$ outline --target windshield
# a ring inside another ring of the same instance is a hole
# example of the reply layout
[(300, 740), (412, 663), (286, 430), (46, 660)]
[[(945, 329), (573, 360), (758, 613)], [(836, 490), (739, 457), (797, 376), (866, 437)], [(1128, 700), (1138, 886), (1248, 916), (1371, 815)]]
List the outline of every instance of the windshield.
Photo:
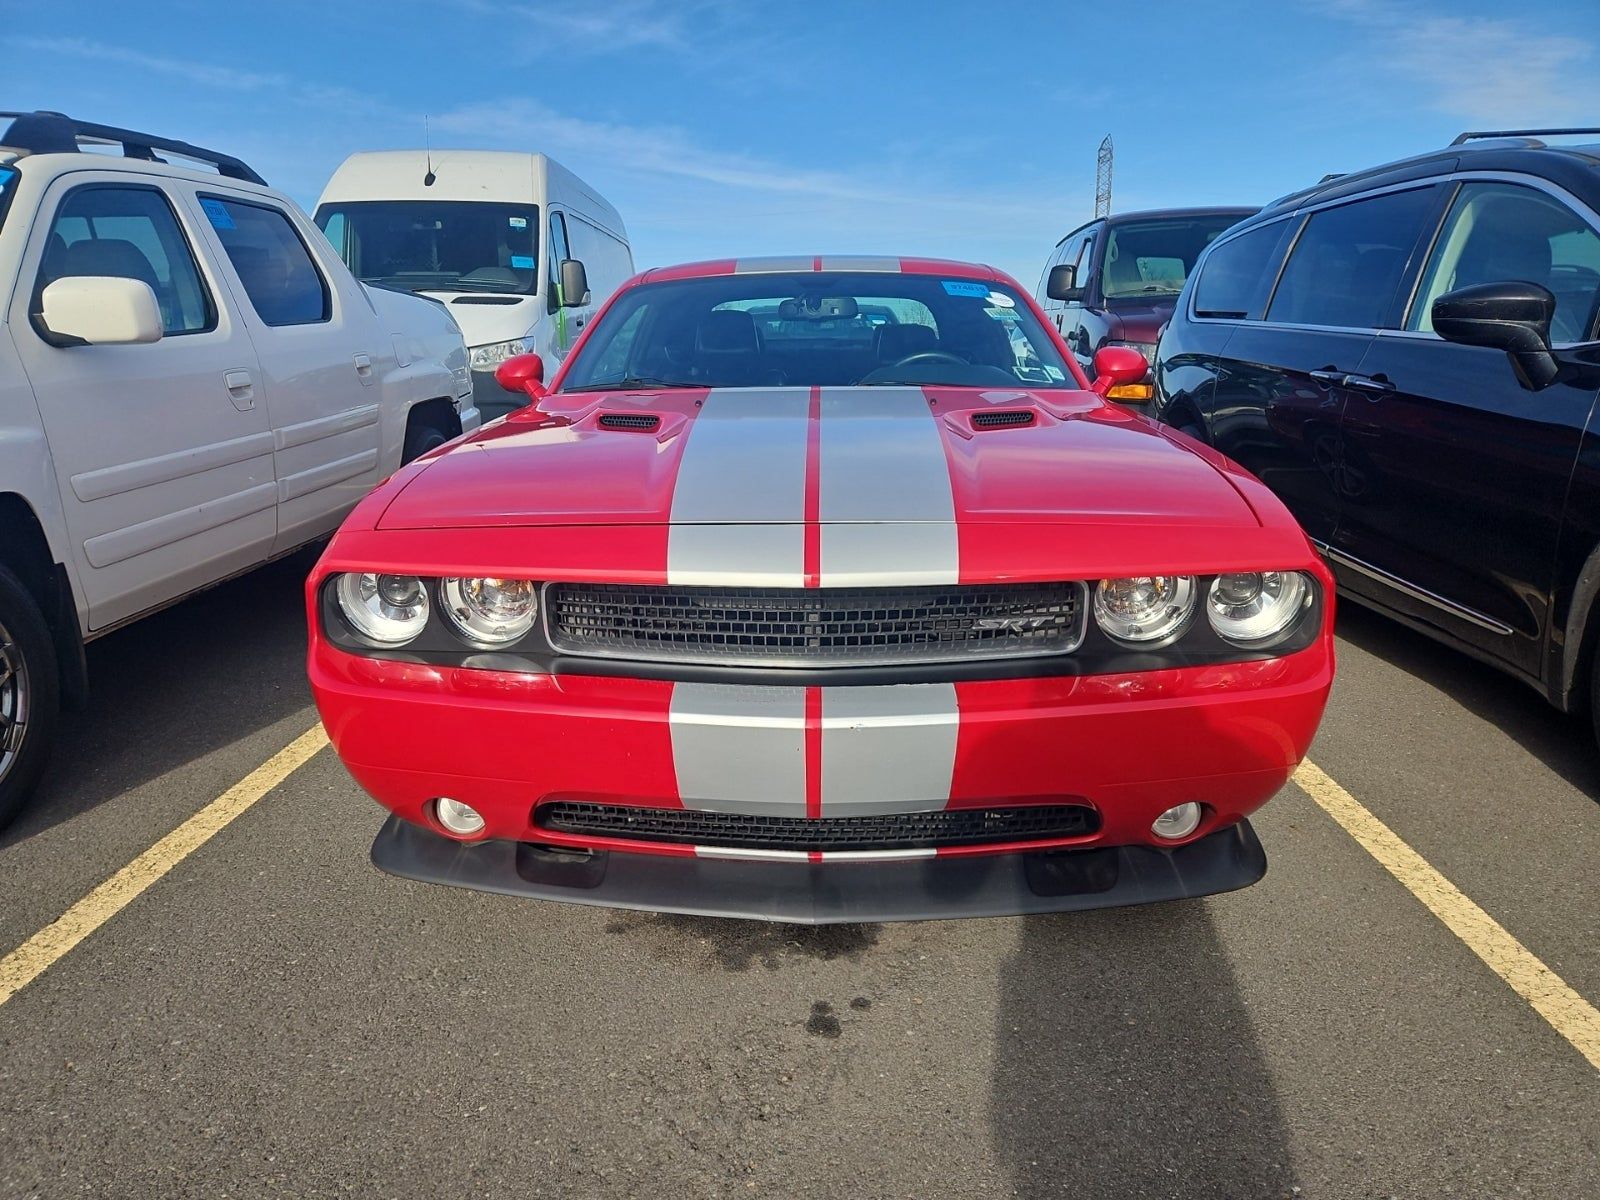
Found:
[(718, 276), (641, 285), (620, 295), (567, 367), (562, 391), (617, 387), (839, 386), (847, 385), (1078, 386), (1030, 306), (1007, 284), (918, 274), (805, 272)]
[(1106, 299), (1137, 297), (1177, 296), (1201, 251), (1221, 233), (1251, 214), (1242, 212), (1159, 219), (1111, 225), (1101, 278), (1101, 292)]
[(319, 207), (315, 220), (354, 274), (365, 282), (417, 291), (435, 291), (533, 294), (536, 290), (538, 206), (471, 201), (372, 201), (327, 204)]

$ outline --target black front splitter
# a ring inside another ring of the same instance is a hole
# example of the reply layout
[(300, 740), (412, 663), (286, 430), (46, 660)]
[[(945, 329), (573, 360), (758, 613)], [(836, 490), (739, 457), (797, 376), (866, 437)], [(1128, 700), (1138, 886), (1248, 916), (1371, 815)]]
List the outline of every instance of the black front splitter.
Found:
[(417, 880), (531, 898), (684, 914), (755, 919), (810, 925), (1011, 915), (1104, 908), (1196, 897), (1242, 888), (1259, 880), (1267, 870), (1265, 852), (1249, 823), (1244, 821), (1172, 850), (1137, 846), (864, 862), (800, 863), (597, 851), (585, 857), (509, 840), (462, 844), (391, 815), (374, 841), (371, 860), (383, 871)]

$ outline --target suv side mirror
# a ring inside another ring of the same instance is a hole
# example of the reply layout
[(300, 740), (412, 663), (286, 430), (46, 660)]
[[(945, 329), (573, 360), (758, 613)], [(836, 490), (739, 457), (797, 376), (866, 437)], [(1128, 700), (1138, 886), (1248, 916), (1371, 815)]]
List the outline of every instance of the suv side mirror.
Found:
[(38, 322), (47, 341), (56, 346), (136, 344), (156, 343), (163, 335), (163, 322), (157, 298), (148, 284), (140, 280), (107, 276), (74, 276), (55, 280), (42, 290)]
[(1550, 350), (1550, 327), (1557, 301), (1548, 289), (1536, 283), (1507, 281), (1473, 285), (1445, 294), (1434, 301), (1430, 310), (1434, 329), (1445, 341), (1506, 351), (1521, 385), (1530, 390), (1540, 390), (1554, 381), (1560, 369)]
[(585, 267), (581, 260), (573, 259), (563, 259), (559, 266), (563, 307), (579, 307), (589, 302), (589, 291)]
[(548, 394), (543, 382), (544, 369), (541, 357), (533, 352), (510, 356), (497, 366), (494, 373), (496, 381), (504, 390), (514, 393), (525, 393), (534, 403)]
[(1151, 390), (1147, 384), (1149, 365), (1141, 351), (1125, 346), (1104, 346), (1094, 354), (1093, 365), (1096, 375), (1090, 386), (1097, 395), (1128, 401), (1148, 401), (1151, 397)]
[(1047, 278), (1046, 293), (1049, 298), (1066, 302), (1081, 300), (1085, 289), (1078, 285), (1076, 278), (1076, 266), (1071, 264), (1060, 264), (1051, 268)]

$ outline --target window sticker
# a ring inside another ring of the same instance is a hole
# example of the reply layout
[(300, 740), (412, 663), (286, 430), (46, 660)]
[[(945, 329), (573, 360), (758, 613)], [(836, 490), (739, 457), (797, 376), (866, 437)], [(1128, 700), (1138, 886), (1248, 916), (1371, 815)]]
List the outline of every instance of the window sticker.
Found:
[(508, 221), (509, 227), (515, 229), (525, 229), (527, 226), (527, 218), (519, 216), (509, 216)]
[(1048, 364), (1041, 364), (1041, 369), (1046, 372), (1051, 380), (1059, 382), (1065, 380), (1066, 376), (1065, 373), (1055, 366)]
[(202, 198), (200, 203), (208, 219), (215, 229), (222, 230), (232, 230), (236, 228), (234, 221), (223, 202), (209, 198)]
[(512, 269), (529, 270), (534, 269), (535, 265), (535, 260), (533, 256), (527, 255), (512, 255), (510, 259)]
[(994, 319), (1007, 322), (1015, 322), (1020, 321), (1020, 314), (1013, 308), (998, 308), (990, 307), (985, 309), (985, 314)]
[(942, 282), (943, 288), (948, 295), (960, 297), (987, 299), (991, 293), (988, 285), (980, 282), (970, 281), (947, 281)]
[(986, 298), (988, 303), (997, 307), (1009, 309), (1015, 307), (1015, 302), (1011, 297), (997, 291), (990, 291)]
[(13, 180), (17, 178), (19, 173), (15, 169), (9, 168), (0, 168), (0, 195), (3, 195), (7, 187)]

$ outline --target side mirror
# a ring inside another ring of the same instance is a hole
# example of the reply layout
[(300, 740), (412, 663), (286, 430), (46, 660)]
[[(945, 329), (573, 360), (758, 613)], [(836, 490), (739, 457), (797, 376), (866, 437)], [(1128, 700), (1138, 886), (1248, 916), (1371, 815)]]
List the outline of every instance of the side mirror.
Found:
[(1126, 402), (1144, 402), (1152, 398), (1152, 389), (1148, 381), (1149, 365), (1140, 351), (1124, 346), (1105, 346), (1096, 352), (1093, 359), (1095, 377), (1090, 388), (1098, 395)]
[(1047, 278), (1046, 293), (1049, 298), (1068, 302), (1080, 300), (1084, 293), (1084, 288), (1078, 286), (1076, 278), (1076, 265), (1061, 264), (1051, 268)]
[(509, 392), (526, 394), (534, 403), (548, 394), (543, 382), (544, 369), (541, 357), (534, 353), (525, 353), (508, 357), (498, 365), (494, 373), (497, 384)]
[(1506, 351), (1521, 385), (1530, 390), (1539, 390), (1555, 381), (1560, 369), (1550, 350), (1550, 327), (1557, 301), (1548, 289), (1536, 283), (1507, 281), (1473, 285), (1442, 295), (1432, 303), (1431, 314), (1434, 329), (1445, 341)]
[(155, 343), (163, 337), (163, 322), (157, 298), (150, 286), (141, 280), (107, 276), (79, 276), (57, 279), (42, 290), (39, 322), (48, 341), (57, 346), (137, 344)]
[(585, 267), (581, 260), (573, 259), (563, 259), (559, 265), (563, 307), (579, 307), (589, 302), (589, 291)]

